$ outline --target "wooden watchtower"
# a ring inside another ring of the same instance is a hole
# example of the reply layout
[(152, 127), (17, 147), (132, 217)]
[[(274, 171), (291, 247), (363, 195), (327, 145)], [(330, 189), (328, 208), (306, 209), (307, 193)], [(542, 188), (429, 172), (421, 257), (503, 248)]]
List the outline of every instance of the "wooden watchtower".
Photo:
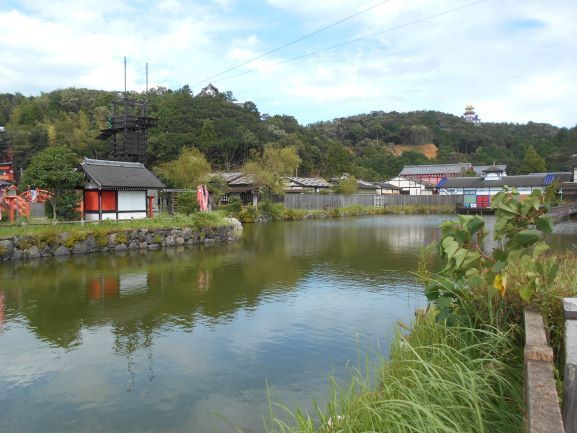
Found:
[(105, 127), (96, 138), (111, 142), (113, 160), (118, 161), (137, 162), (145, 164), (147, 155), (147, 130), (157, 125), (157, 119), (148, 115), (147, 111), (148, 77), (148, 63), (146, 66), (146, 92), (144, 100), (129, 97), (126, 88), (126, 57), (124, 61), (125, 72), (124, 83), (125, 87), (124, 92), (121, 97), (112, 102), (112, 113)]

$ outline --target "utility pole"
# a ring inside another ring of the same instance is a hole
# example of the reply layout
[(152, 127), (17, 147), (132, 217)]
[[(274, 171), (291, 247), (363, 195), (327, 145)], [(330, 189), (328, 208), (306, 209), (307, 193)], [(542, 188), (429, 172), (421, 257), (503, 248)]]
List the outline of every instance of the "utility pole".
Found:
[(128, 107), (127, 84), (127, 60), (125, 55), (124, 60), (124, 137), (123, 141), (124, 147), (124, 160), (128, 160), (127, 149), (127, 119)]

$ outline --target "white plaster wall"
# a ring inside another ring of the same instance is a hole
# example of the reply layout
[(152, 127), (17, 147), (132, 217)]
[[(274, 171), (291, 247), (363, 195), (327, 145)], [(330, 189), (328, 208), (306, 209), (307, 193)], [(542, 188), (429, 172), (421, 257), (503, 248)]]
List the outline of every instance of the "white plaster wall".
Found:
[(119, 214), (118, 218), (123, 220), (130, 219), (143, 219), (147, 217), (147, 216), (146, 212), (124, 212)]
[(118, 191), (118, 211), (130, 211), (135, 210), (141, 211), (146, 210), (146, 191)]

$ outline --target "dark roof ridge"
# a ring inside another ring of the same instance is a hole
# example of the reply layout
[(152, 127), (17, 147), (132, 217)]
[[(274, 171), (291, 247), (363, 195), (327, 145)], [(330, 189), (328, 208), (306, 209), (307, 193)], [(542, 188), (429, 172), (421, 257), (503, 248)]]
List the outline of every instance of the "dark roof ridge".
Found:
[(107, 166), (120, 167), (124, 167), (131, 168), (129, 167), (138, 168), (144, 168), (144, 164), (137, 162), (121, 161), (101, 160), (86, 158), (85, 157), (82, 164), (93, 165)]

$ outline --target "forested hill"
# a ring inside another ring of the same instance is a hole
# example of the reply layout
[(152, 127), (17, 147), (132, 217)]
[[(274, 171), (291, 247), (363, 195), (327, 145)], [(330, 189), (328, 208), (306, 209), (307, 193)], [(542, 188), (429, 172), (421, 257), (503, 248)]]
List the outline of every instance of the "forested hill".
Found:
[[(396, 175), (404, 164), (457, 162), (471, 161), (476, 164), (507, 163), (509, 175), (532, 170), (534, 164), (527, 164), (527, 159), (543, 158), (548, 171), (569, 170), (568, 158), (577, 151), (577, 128), (558, 128), (548, 124), (530, 123), (524, 125), (500, 123), (471, 124), (454, 115), (431, 111), (404, 113), (374, 112), (302, 126), (290, 115), (269, 116), (261, 113), (253, 102), (238, 103), (229, 91), (216, 96), (194, 96), (187, 85), (177, 91), (158, 87), (148, 93), (149, 114), (158, 118), (158, 126), (149, 131), (149, 166), (175, 159), (183, 147), (198, 147), (216, 169), (230, 170), (241, 166), (246, 159), (258, 154), (266, 143), (274, 143), (280, 146), (297, 145), (302, 162), (298, 175), (319, 175), (327, 178), (346, 172), (367, 180), (381, 180)], [(0, 125), (4, 125), (13, 149), (17, 168), (25, 168), (32, 155), (50, 145), (66, 144), (81, 156), (108, 158), (110, 150), (108, 144), (95, 139), (101, 129), (106, 127), (112, 101), (118, 93), (83, 89), (62, 89), (31, 98), (18, 94), (0, 94)], [(132, 97), (143, 100), (146, 95), (134, 93)]]

